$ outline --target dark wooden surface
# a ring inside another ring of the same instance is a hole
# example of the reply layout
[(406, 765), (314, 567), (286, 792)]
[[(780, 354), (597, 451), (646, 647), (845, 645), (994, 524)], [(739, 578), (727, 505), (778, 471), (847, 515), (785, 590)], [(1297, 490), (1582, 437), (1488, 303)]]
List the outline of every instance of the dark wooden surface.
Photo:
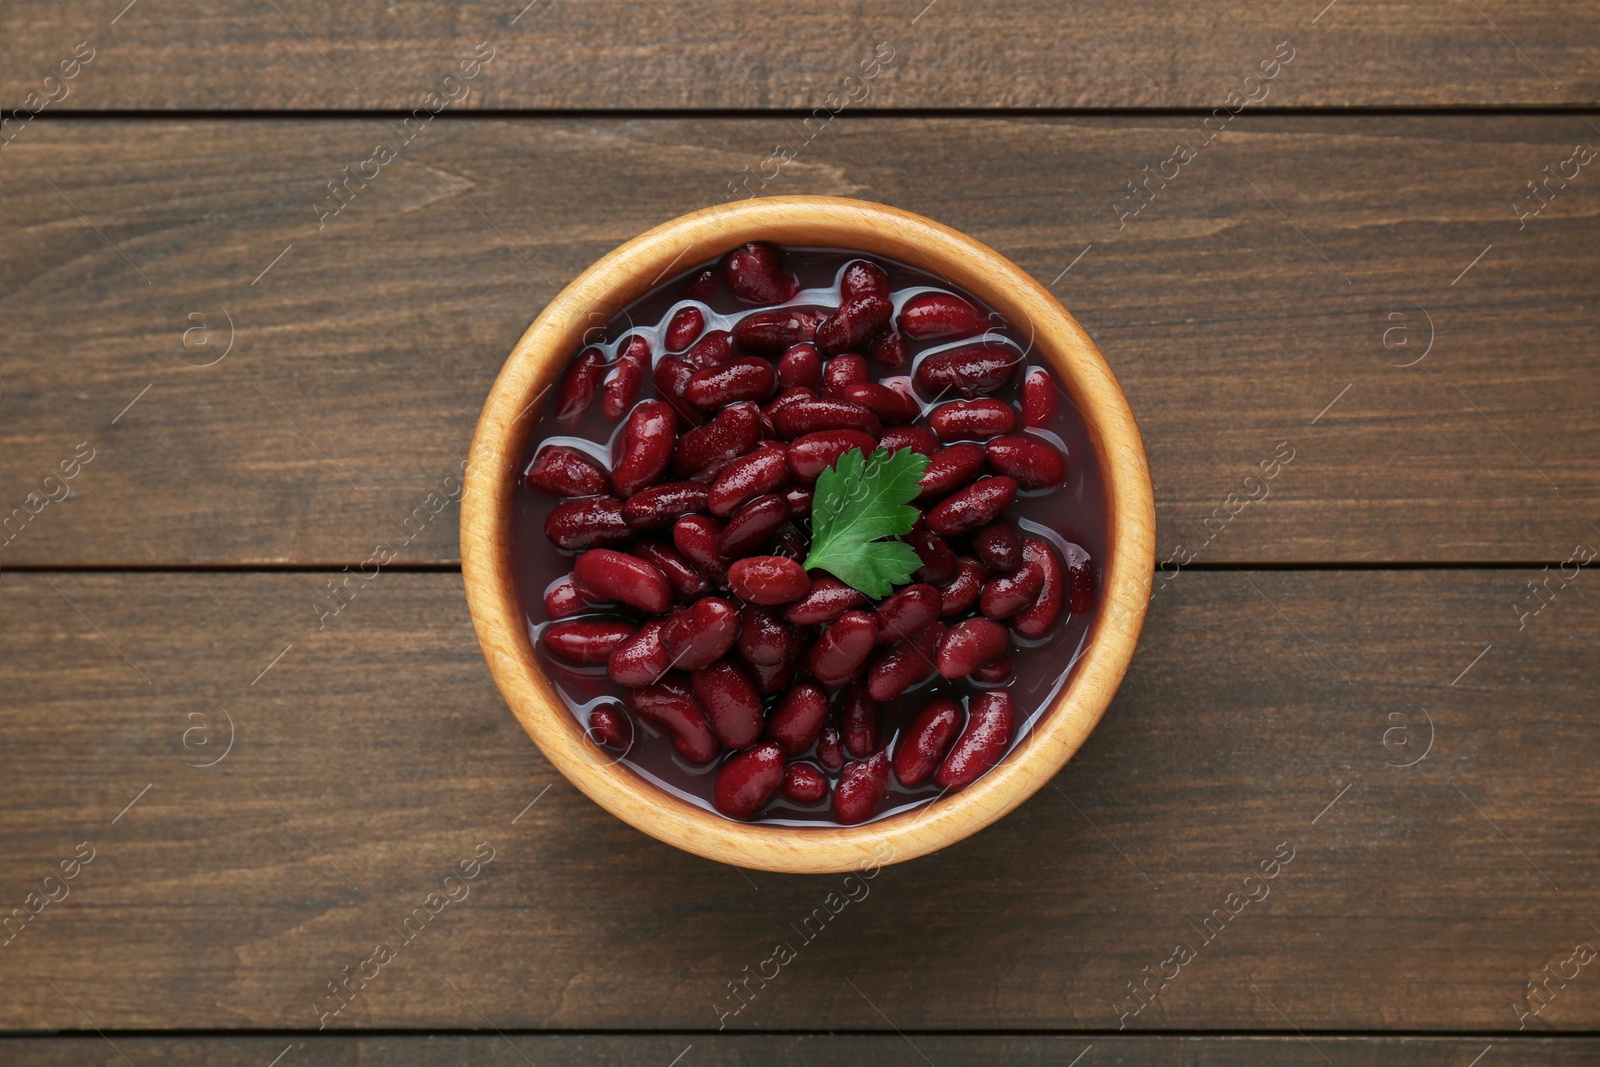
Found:
[(80, 41), (91, 41), (97, 56), (60, 106), (95, 109), (263, 109), (412, 108), (484, 40), (497, 52), (464, 107), (491, 109), (816, 108), (883, 41), (895, 52), (861, 106), (907, 108), (1213, 107), (1285, 39), (1296, 48), (1292, 73), (1275, 84), (1265, 103), (1277, 106), (1590, 106), (1600, 99), (1600, 11), (1584, 0), (1493, 0), (1489, 3), (1297, 0), (1216, 3), (1011, 0), (980, 4), (949, 0), (899, 0), (879, 4), (754, 2), (571, 0), (311, 4), (305, 0), (139, 3), (122, 13), (129, 0), (95, 0), (65, 8), (45, 0), (12, 0), (0, 16), (0, 100), (13, 107)]
[[(767, 191), (862, 195), (928, 214), (992, 244), (1052, 287), (1107, 352), (1144, 431), (1157, 489), (1161, 559), (1190, 548), (1200, 562), (1539, 562), (1565, 559), (1600, 487), (1600, 357), (1596, 344), (1600, 194), (1588, 170), (1522, 230), (1510, 204), (1523, 182), (1599, 135), (1583, 117), (1262, 117), (1243, 114), (1122, 229), (1112, 205), (1123, 184), (1194, 134), (1187, 119), (839, 119)], [(395, 134), (386, 121), (39, 122), (0, 155), (9, 193), (0, 203), (0, 325), (9, 340), (0, 371), (0, 480), (12, 505), (80, 441), (98, 450), (66, 503), (48, 506), (0, 555), (12, 564), (340, 564), (364, 560), (460, 462), (486, 390), (515, 340), (551, 294), (606, 250), (656, 223), (726, 196), (725, 183), (793, 130), (784, 119), (437, 121), (337, 216), (318, 226), (326, 182)], [(1204, 523), (1284, 441), (1294, 458), (1262, 499), (1219, 526)], [(429, 523), (399, 554), (404, 563), (456, 560), (454, 523)]]
[[(1600, 137), (1600, 13), (1588, 2), (1047, 3), (858, 5), (576, 3), (337, 5), (16, 0), (0, 9), (0, 105), (41, 110), (0, 127), (0, 947), (0, 1061), (8, 1064), (879, 1063), (1562, 1065), (1600, 1062), (1600, 971), (1553, 979), (1581, 944), (1600, 947), (1596, 577), (1568, 562), (1599, 550), (1600, 174), (1588, 165), (1533, 216), (1528, 187)], [(451, 484), (488, 385), (515, 340), (553, 292), (609, 248), (674, 215), (749, 192), (857, 195), (925, 213), (995, 246), (1053, 289), (1097, 340), (1129, 395), (1153, 463), (1164, 568), (1138, 655), (1108, 717), (1058, 779), (998, 825), (937, 855), (883, 870), (817, 933), (799, 928), (845, 881), (743, 872), (672, 851), (607, 816), (552, 771), (509, 716), (482, 663), (462, 598)], [(494, 58), (339, 214), (319, 220), (329, 183), (366, 158), (485, 40)], [(1134, 216), (1127, 185), (1169, 158), (1284, 40), (1295, 58)], [(318, 620), (328, 580), (384, 542), (398, 557), (339, 614)], [(495, 858), (410, 941), (395, 928), (486, 841)], [(1295, 858), (1211, 940), (1199, 927), (1276, 849)], [(832, 121), (802, 123), (881, 42), (894, 51)], [(345, 1009), (321, 993), (383, 942), (399, 950)], [(1141, 1011), (1129, 988), (1183, 942), (1196, 956)], [(780, 940), (798, 956), (739, 1010), (728, 985), (762, 969)], [(92, 849), (62, 898), (21, 922), (48, 874)], [(1260, 462), (1288, 454), (1268, 496), (1230, 514)], [(800, 150), (778, 177), (736, 189), (780, 143)], [(46, 82), (82, 41), (94, 57), (65, 82)]]

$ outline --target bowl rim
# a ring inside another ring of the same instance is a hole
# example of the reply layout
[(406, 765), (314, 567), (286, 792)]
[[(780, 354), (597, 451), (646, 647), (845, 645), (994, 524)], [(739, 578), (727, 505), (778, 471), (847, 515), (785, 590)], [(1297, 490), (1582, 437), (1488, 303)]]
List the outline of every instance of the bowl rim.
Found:
[[(658, 225), (601, 257), (555, 296), (524, 333), (502, 366), (483, 408), (464, 467), (460, 541), (463, 580), (473, 624), (491, 674), (513, 714), (554, 767), (600, 806), (646, 834), (700, 856), (747, 868), (793, 873), (837, 873), (869, 869), (931, 853), (991, 824), (1027, 799), (1066, 764), (1101, 718), (1131, 661), (1148, 604), (1155, 558), (1153, 493), (1142, 440), (1125, 397), (1094, 342), (1052, 294), (1010, 260), (963, 233), (913, 213), (871, 202), (824, 196), (765, 197), (705, 208)], [(1033, 326), (1030, 358), (1049, 364), (1084, 419), (1098, 454), (1106, 494), (1107, 554), (1100, 611), (1084, 640), (1074, 674), (1030, 732), (996, 767), (970, 786), (905, 812), (860, 825), (808, 827), (736, 822), (682, 800), (626, 768), (592, 742), (538, 666), (511, 574), (510, 530), (513, 493), (526, 431), (523, 424), (589, 334), (675, 269), (707, 261), (750, 239), (790, 246), (841, 248), (915, 264), (982, 299), (1011, 322)]]

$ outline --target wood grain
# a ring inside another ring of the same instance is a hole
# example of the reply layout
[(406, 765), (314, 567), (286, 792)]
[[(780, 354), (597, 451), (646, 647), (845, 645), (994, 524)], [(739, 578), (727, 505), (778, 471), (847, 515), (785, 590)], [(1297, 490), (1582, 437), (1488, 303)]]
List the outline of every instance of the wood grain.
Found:
[[(385, 574), (319, 632), (313, 607), (322, 574), (0, 574), (0, 646), (8, 651), (0, 804), (8, 814), (0, 915), (19, 905), (81, 841), (95, 848), (63, 901), (48, 906), (0, 951), (0, 1028), (86, 1028), (174, 1028), (316, 1028), (324, 985), (392, 941), (399, 951), (328, 1026), (429, 1028), (624, 1029), (1049, 1030), (1415, 1030), (1567, 1032), (1600, 1024), (1600, 976), (1581, 968), (1538, 1016), (1521, 1021), (1512, 1003), (1584, 941), (1596, 945), (1593, 828), (1600, 722), (1591, 714), (1600, 610), (1586, 569), (1520, 631), (1508, 605), (1534, 573), (1490, 571), (1188, 573), (1155, 598), (1139, 655), (1105, 720), (1055, 782), (995, 826), (938, 854), (884, 870), (825, 923), (811, 913), (852, 889), (841, 877), (745, 873), (665, 847), (608, 816), (553, 773), (501, 703), (481, 662), (455, 574)], [(396, 927), (485, 841), (496, 851), (461, 901), (446, 905), (405, 944)], [(1277, 852), (1293, 857), (1208, 944), (1198, 927)], [(1125, 984), (1165, 961), (1182, 940), (1198, 954), (1137, 1016)], [(794, 942), (798, 956), (733, 1016), (728, 985), (765, 966), (778, 941)], [(209, 769), (223, 742), (224, 710), (238, 731), (231, 752)]]
[(0, 101), (15, 108), (79, 41), (91, 41), (98, 54), (60, 106), (76, 108), (284, 109), (377, 108), (410, 109), (486, 40), (497, 52), (461, 106), (476, 108), (815, 108), (883, 42), (893, 47), (893, 60), (871, 83), (863, 107), (1215, 107), (1283, 40), (1293, 42), (1295, 61), (1265, 101), (1274, 106), (1470, 106), (1594, 104), (1600, 97), (1600, 13), (1582, 0), (1505, 0), (1484, 4), (1278, 0), (1198, 5), (1169, 0), (1133, 5), (1091, 0), (1072, 5), (1026, 0), (977, 5), (911, 0), (886, 4), (746, 2), (626, 3), (620, 0), (448, 3), (437, 0), (321, 6), (300, 0), (150, 3), (98, 0), (63, 10), (45, 0), (12, 0), (0, 17)]
[[(1592, 530), (1586, 505), (1600, 490), (1600, 376), (1595, 375), (1600, 193), (1586, 170), (1522, 229), (1511, 207), (1526, 183), (1597, 136), (1580, 117), (1259, 118), (1244, 113), (1122, 228), (1114, 204), (1124, 184), (1196, 136), (1185, 119), (842, 119), (827, 127), (764, 191), (855, 194), (925, 214), (988, 243), (1051, 288), (1094, 338), (1127, 392), (1150, 456), (1158, 503), (1158, 560), (1213, 562), (1398, 561), (1560, 561)], [(796, 130), (773, 120), (435, 122), (333, 217), (318, 221), (328, 182), (398, 135), (385, 121), (87, 122), (32, 126), (0, 156), (9, 194), (0, 202), (0, 325), (9, 341), (0, 358), (0, 515), (11, 514), (81, 442), (96, 451), (63, 502), (44, 505), (0, 551), (4, 564), (359, 564), (383, 541), (407, 564), (456, 559), (455, 513), (433, 514), (440, 490), (459, 469), (484, 396), (516, 338), (559, 287), (612, 247), (662, 221), (727, 196), (727, 183)], [(1262, 465), (1293, 456), (1263, 488)]]
[[(264, 1064), (286, 1050), (282, 1067), (311, 1063), (335, 1067), (379, 1062), (397, 1067), (431, 1067), (467, 1063), (506, 1067), (535, 1063), (545, 1067), (626, 1065), (630, 1067), (663, 1067), (688, 1050), (681, 1062), (699, 1067), (768, 1064), (778, 1067), (841, 1067), (868, 1062), (886, 1067), (962, 1067), (997, 1063), (1066, 1067), (1086, 1049), (1093, 1051), (1080, 1062), (1098, 1067), (1268, 1065), (1293, 1067), (1322, 1065), (1321, 1051), (1342, 1067), (1435, 1067), (1442, 1063), (1465, 1063), (1492, 1043), (1495, 1064), (1571, 1067), (1595, 1062), (1596, 1041), (1583, 1038), (1370, 1037), (1235, 1037), (1021, 1036), (1011, 1037), (855, 1035), (473, 1035), (150, 1037), (119, 1035), (112, 1040), (135, 1064), (164, 1063), (180, 1067)], [(119, 1055), (100, 1037), (0, 1039), (0, 1054), (19, 1067), (93, 1064), (126, 1067)]]

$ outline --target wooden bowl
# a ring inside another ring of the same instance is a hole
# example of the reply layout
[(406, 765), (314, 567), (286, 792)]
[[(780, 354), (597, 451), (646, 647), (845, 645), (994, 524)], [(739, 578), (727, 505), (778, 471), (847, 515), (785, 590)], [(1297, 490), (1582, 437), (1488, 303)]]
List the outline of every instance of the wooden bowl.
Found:
[[(620, 246), (582, 273), (545, 308), (516, 345), (492, 388), (476, 430), (464, 478), (461, 531), (463, 577), (473, 622), (491, 672), (512, 711), (548, 760), (589, 797), (625, 822), (669, 844), (724, 863), (776, 872), (829, 873), (872, 868), (930, 853), (989, 825), (1025, 800), (1060, 770), (1097, 724), (1128, 667), (1145, 614), (1154, 562), (1154, 500), (1142, 442), (1125, 397), (1092, 341), (1052, 295), (1013, 263), (969, 237), (922, 217), (881, 205), (841, 198), (797, 196), (758, 199), (702, 210), (666, 223)], [(621, 765), (591, 741), (538, 666), (511, 573), (511, 505), (531, 416), (589, 333), (664, 278), (756, 238), (782, 245), (856, 249), (922, 267), (984, 300), (1014, 325), (1032, 324), (1034, 358), (1050, 364), (1087, 422), (1102, 468), (1109, 526), (1101, 605), (1072, 678), (1031, 733), (992, 771), (965, 789), (895, 816), (856, 826), (780, 826), (735, 822), (678, 799)]]

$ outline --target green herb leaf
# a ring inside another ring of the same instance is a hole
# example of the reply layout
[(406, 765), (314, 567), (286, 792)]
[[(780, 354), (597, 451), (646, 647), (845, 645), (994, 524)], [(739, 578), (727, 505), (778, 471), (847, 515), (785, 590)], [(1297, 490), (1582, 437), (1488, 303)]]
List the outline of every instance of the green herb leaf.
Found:
[(922, 564), (910, 545), (878, 539), (910, 533), (919, 514), (910, 504), (921, 492), (920, 482), (929, 458), (907, 448), (890, 453), (880, 448), (867, 459), (859, 449), (844, 453), (835, 464), (822, 472), (816, 483), (811, 516), (813, 540), (804, 568), (826, 570), (856, 589), (877, 600), (890, 594), (894, 586), (908, 583), (912, 573)]

